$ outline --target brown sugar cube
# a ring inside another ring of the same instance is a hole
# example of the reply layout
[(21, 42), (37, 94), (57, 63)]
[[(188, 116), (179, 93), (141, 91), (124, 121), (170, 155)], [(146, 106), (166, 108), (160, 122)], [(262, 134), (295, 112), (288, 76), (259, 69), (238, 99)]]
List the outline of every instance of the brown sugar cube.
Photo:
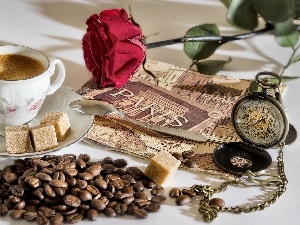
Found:
[(59, 145), (58, 144), (55, 130), (54, 125), (50, 124), (42, 124), (44, 125), (40, 125), (30, 128), (30, 132), (33, 148), (34, 151), (38, 152), (50, 149), (55, 147)]
[(41, 124), (45, 124), (50, 123), (48, 124), (53, 124), (55, 128), (57, 139), (59, 141), (65, 140), (67, 136), (70, 132), (71, 128), (70, 127), (69, 117), (68, 117), (67, 113), (63, 112), (48, 112), (42, 119), (40, 123)]
[(180, 163), (181, 162), (174, 157), (168, 152), (162, 151), (157, 153), (154, 157), (152, 157), (149, 163), (144, 172), (146, 176), (154, 181), (156, 185), (162, 186), (162, 185), (174, 175), (180, 164)]
[(29, 127), (26, 125), (22, 125), (18, 126), (9, 126), (5, 127), (6, 148), (7, 152), (13, 154), (15, 154), (26, 153), (30, 151), (30, 146)]

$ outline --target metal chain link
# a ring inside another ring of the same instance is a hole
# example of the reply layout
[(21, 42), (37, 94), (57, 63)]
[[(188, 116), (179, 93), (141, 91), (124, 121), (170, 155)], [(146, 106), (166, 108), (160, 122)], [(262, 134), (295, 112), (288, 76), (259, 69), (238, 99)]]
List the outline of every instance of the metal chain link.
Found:
[(285, 174), (284, 167), (283, 151), (284, 143), (282, 143), (278, 152), (277, 162), (278, 182), (276, 182), (277, 190), (269, 199), (261, 203), (252, 206), (246, 207), (234, 206), (236, 207), (221, 207), (214, 205), (210, 205), (208, 203), (214, 193), (225, 191), (229, 185), (233, 185), (244, 184), (237, 181), (227, 181), (222, 183), (219, 187), (213, 188), (208, 185), (195, 185), (190, 188), (198, 194), (202, 196), (202, 200), (200, 200), (199, 207), (199, 211), (203, 216), (204, 222), (210, 222), (217, 217), (217, 212), (230, 212), (238, 214), (241, 213), (248, 213), (253, 212), (264, 209), (274, 203), (275, 203), (278, 198), (285, 192), (288, 182), (287, 178)]

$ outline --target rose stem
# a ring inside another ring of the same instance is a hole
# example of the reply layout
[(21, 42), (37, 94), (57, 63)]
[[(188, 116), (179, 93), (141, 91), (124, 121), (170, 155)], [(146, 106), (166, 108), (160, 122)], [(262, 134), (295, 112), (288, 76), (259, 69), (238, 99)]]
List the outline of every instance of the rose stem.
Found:
[(267, 32), (270, 31), (274, 30), (274, 26), (270, 23), (266, 23), (265, 28), (251, 32), (246, 33), (237, 35), (227, 36), (206, 36), (186, 37), (178, 38), (162, 41), (146, 44), (147, 49), (148, 49), (165, 46), (175, 44), (189, 42), (204, 42), (217, 41), (223, 44), (227, 42), (244, 39), (247, 39)]

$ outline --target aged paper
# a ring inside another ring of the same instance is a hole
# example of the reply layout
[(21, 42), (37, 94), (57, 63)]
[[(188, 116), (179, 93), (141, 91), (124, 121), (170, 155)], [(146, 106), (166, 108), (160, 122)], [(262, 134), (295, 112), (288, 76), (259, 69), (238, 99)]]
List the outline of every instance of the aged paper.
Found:
[(130, 154), (145, 158), (150, 158), (158, 151), (181, 152), (189, 150), (193, 150), (196, 154), (197, 168), (191, 168), (192, 171), (208, 173), (223, 176), (229, 175), (220, 170), (213, 164), (212, 153), (215, 147), (221, 142), (240, 141), (231, 123), (231, 114), (232, 108), (236, 101), (244, 94), (252, 81), (231, 78), (226, 76), (216, 75), (206, 75), (190, 70), (157, 61), (149, 60), (146, 64), (146, 69), (152, 72), (157, 78), (156, 80), (141, 68), (124, 87), (119, 89), (111, 88), (97, 89), (92, 80), (85, 84), (78, 92), (86, 99), (92, 99), (103, 100), (111, 102), (129, 117), (144, 123), (167, 127), (178, 128), (200, 133), (208, 137), (210, 141), (203, 143), (198, 143), (177, 138), (169, 137), (145, 130), (123, 121), (112, 118), (96, 117), (95, 125), (86, 137), (86, 141), (92, 144), (99, 143), (107, 145)]

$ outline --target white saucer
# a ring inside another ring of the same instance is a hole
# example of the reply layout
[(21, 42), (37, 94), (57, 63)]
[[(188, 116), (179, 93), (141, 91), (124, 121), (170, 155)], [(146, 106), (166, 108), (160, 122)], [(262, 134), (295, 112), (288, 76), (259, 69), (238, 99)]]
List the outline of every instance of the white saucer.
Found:
[(74, 110), (69, 107), (69, 103), (76, 100), (82, 99), (82, 97), (70, 89), (65, 87), (60, 87), (54, 94), (47, 96), (47, 97), (38, 114), (33, 120), (28, 123), (30, 127), (38, 125), (43, 116), (48, 112), (53, 111), (67, 112), (69, 118), (71, 127), (71, 131), (67, 138), (63, 141), (58, 142), (58, 147), (48, 150), (40, 152), (36, 152), (32, 151), (28, 153), (16, 154), (10, 154), (6, 152), (5, 137), (0, 136), (0, 156), (17, 157), (22, 157), (33, 156), (41, 154), (46, 154), (61, 149), (77, 142), (81, 140), (87, 133), (92, 126), (93, 125), (94, 117), (93, 115), (88, 115), (78, 112)]

